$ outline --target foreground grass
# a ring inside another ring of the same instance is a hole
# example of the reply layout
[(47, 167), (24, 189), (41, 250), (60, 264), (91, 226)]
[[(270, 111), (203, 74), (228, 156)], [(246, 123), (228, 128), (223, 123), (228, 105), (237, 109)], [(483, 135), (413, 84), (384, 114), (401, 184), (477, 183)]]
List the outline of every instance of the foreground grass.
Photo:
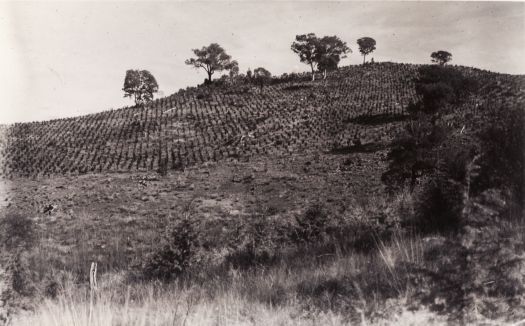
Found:
[[(88, 300), (76, 298), (61, 297), (58, 301), (45, 301), (39, 309), (33, 314), (20, 317), (14, 321), (14, 325), (40, 325), (44, 326), (53, 325), (138, 325), (272, 325), (365, 325), (369, 323), (364, 319), (359, 321), (349, 320), (347, 316), (332, 311), (311, 313), (301, 310), (299, 303), (290, 303), (284, 306), (274, 306), (267, 304), (247, 301), (245, 297), (240, 296), (236, 293), (226, 292), (219, 297), (211, 298), (205, 298), (199, 297), (200, 292), (196, 289), (169, 292), (165, 289), (160, 293), (155, 294), (156, 290), (154, 285), (146, 285), (134, 290), (143, 291), (144, 297), (138, 302), (127, 300), (122, 303), (114, 297), (116, 293), (106, 292), (100, 295), (97, 302), (93, 307), (91, 320)], [(427, 311), (411, 312), (405, 309), (393, 316), (389, 320), (377, 321), (372, 324), (385, 325), (445, 325), (445, 320)]]
[(116, 293), (109, 291), (99, 294), (97, 303), (93, 306), (93, 315), (90, 323), (89, 310), (89, 301), (84, 298), (72, 297), (62, 297), (57, 301), (46, 301), (34, 315), (24, 317), (16, 321), (16, 325), (32, 325), (36, 322), (40, 325), (241, 325), (254, 324), (259, 325), (306, 324), (340, 325), (344, 324), (343, 317), (334, 313), (320, 314), (313, 316), (305, 316), (292, 306), (281, 307), (249, 302), (243, 296), (228, 290), (219, 297), (211, 298), (205, 298), (199, 289), (157, 289), (155, 285), (150, 284), (133, 288), (142, 296), (136, 300), (126, 299), (121, 303)]
[[(371, 228), (358, 229), (358, 225), (329, 219), (342, 233), (316, 242), (266, 247), (265, 240), (273, 239), (264, 232), (281, 227), (274, 221), (256, 219), (248, 235), (263, 235), (248, 237), (250, 246), (235, 246), (233, 253), (243, 253), (253, 247), (272, 253), (271, 260), (239, 255), (236, 260), (225, 254), (218, 261), (213, 258), (216, 253), (204, 248), (195, 257), (209, 257), (191, 264), (175, 281), (165, 282), (143, 279), (144, 274), (131, 265), (118, 268), (122, 252), (116, 249), (99, 276), (99, 285), (92, 301), (85, 281), (90, 259), (82, 251), (70, 253), (58, 252), (42, 241), (29, 253), (28, 268), (41, 276), (32, 297), (37, 304), (14, 317), (11, 324), (24, 326), (107, 325), (439, 325), (452, 324), (495, 325), (521, 325), (524, 316), (513, 302), (521, 297), (519, 270), (506, 263), (517, 260), (514, 254), (523, 252), (525, 221), (520, 217), (485, 226), (482, 231), (468, 226), (463, 232), (421, 234), (396, 227), (382, 236)], [(490, 292), (492, 282), (486, 284), (487, 272), (494, 270), (499, 279), (495, 286), (509, 291)], [(371, 234), (369, 246), (356, 246), (355, 235)], [(249, 265), (239, 264), (238, 258), (249, 258)], [(493, 245), (501, 240), (510, 242), (501, 247)], [(75, 258), (62, 262), (59, 257)], [(55, 291), (49, 291), (51, 284), (55, 284)], [(499, 262), (492, 261), (495, 254)], [(51, 265), (55, 260), (63, 263)]]
[(245, 271), (230, 269), (212, 272), (202, 271), (168, 284), (153, 281), (147, 282), (131, 282), (124, 273), (114, 273), (101, 276), (91, 310), (88, 288), (76, 286), (73, 280), (61, 283), (58, 298), (43, 300), (34, 311), (19, 315), (12, 321), (14, 325), (40, 325), (44, 326), (81, 325), (363, 325), (371, 324), (386, 325), (438, 325), (445, 324), (445, 319), (430, 312), (421, 307), (416, 311), (409, 311), (407, 302), (415, 290), (406, 281), (398, 266), (400, 262), (421, 263), (425, 242), (419, 237), (398, 237), (388, 243), (378, 241), (376, 250), (367, 253), (351, 252), (317, 256), (315, 250), (303, 253), (294, 259), (282, 259), (274, 266), (261, 266)]

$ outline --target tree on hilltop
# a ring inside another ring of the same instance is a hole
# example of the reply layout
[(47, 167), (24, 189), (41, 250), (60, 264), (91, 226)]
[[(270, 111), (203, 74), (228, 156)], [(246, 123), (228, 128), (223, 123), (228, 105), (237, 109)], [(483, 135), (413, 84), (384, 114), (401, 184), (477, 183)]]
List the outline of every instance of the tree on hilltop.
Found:
[(140, 105), (149, 102), (153, 99), (153, 93), (156, 93), (158, 90), (158, 85), (156, 80), (150, 72), (146, 70), (127, 70), (124, 83), (123, 91), (125, 92), (124, 97), (134, 97), (136, 105)]
[(262, 91), (264, 85), (268, 83), (271, 79), (271, 73), (263, 67), (260, 67), (255, 69), (253, 74), (256, 84), (260, 85), (259, 86)]
[(315, 69), (318, 63), (317, 51), (319, 46), (319, 38), (313, 33), (308, 33), (310, 34), (296, 35), (296, 41), (293, 42), (291, 46), (291, 50), (295, 53), (299, 55), (300, 61), (306, 64), (310, 65), (311, 70), (312, 74), (312, 81), (316, 80), (315, 79)]
[(440, 51), (432, 52), (431, 57), (432, 62), (437, 63), (440, 65), (443, 65), (452, 60), (452, 54), (448, 52), (443, 50), (438, 50)]
[(185, 63), (194, 67), (195, 68), (201, 68), (205, 70), (208, 76), (208, 82), (211, 82), (212, 75), (217, 71), (229, 70), (233, 68), (237, 63), (236, 61), (231, 61), (231, 56), (227, 54), (223, 48), (219, 44), (215, 43), (211, 43), (209, 46), (205, 46), (200, 49), (193, 49), (196, 58), (191, 58), (186, 60)]
[(293, 52), (299, 55), (300, 61), (311, 66), (310, 67), (312, 72), (312, 81), (315, 80), (315, 70), (317, 69), (324, 72), (324, 78), (326, 78), (326, 72), (329, 70), (335, 70), (341, 59), (346, 58), (346, 53), (351, 52), (350, 48), (336, 36), (326, 36), (319, 38), (313, 33), (308, 34), (296, 35), (296, 41), (293, 42), (291, 48)]
[(357, 44), (359, 45), (359, 50), (360, 52), (363, 56), (363, 64), (365, 64), (366, 55), (367, 55), (373, 52), (376, 48), (376, 41), (372, 38), (368, 37), (364, 37), (357, 40)]
[(339, 63), (341, 59), (346, 58), (346, 54), (352, 52), (345, 42), (344, 42), (336, 36), (326, 36), (317, 41), (316, 58), (318, 65), (318, 69), (324, 73), (324, 79), (326, 79), (327, 71), (331, 71), (336, 70)]
[(236, 78), (238, 77), (239, 73), (239, 67), (238, 62), (234, 60), (234, 61), (231, 62), (231, 66), (229, 72), (230, 82), (233, 84)]

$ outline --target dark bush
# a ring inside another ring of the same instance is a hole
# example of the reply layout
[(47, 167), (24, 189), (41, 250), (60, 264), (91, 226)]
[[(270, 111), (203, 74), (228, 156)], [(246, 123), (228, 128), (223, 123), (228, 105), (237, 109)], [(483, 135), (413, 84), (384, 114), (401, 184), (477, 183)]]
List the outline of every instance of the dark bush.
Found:
[(456, 182), (449, 180), (442, 176), (433, 176), (427, 179), (422, 188), (416, 196), (415, 213), (413, 224), (416, 228), (424, 232), (435, 232), (454, 231), (459, 227), (461, 219), (461, 214), (463, 207), (462, 195), (464, 190), (462, 185)]
[(210, 95), (205, 93), (199, 93), (196, 95), (196, 99), (203, 100), (208, 100), (210, 97)]
[(419, 93), (423, 95), (422, 102), (422, 110), (426, 113), (432, 113), (436, 112), (441, 108), (442, 108), (454, 99), (454, 92), (453, 88), (449, 85), (443, 82), (437, 82), (433, 83), (425, 84), (420, 84), (418, 89)]
[(301, 243), (311, 243), (320, 241), (326, 234), (327, 228), (329, 224), (329, 218), (323, 207), (319, 204), (315, 204), (310, 207), (301, 215), (296, 216), (296, 221), (297, 225), (293, 231), (291, 238), (296, 242)]
[(44, 289), (44, 295), (49, 298), (54, 299), (57, 297), (60, 291), (60, 284), (56, 281), (52, 280), (46, 283)]
[(19, 248), (22, 249), (27, 249), (31, 248), (35, 241), (35, 233), (33, 221), (25, 215), (15, 214), (9, 214), (4, 218), (0, 220), (0, 244), (8, 251)]
[(174, 223), (168, 227), (166, 233), (157, 250), (149, 255), (142, 267), (142, 274), (147, 279), (155, 279), (170, 280), (175, 278), (185, 272), (192, 265), (194, 257), (199, 247), (198, 231), (193, 222), (188, 217)]
[(286, 244), (287, 240), (284, 228), (270, 219), (269, 215), (256, 214), (243, 220), (235, 232), (232, 251), (226, 258), (226, 263), (234, 268), (247, 269), (259, 265), (267, 265), (276, 261), (277, 257), (276, 255), (279, 247)]
[(448, 104), (457, 104), (462, 100), (477, 87), (477, 82), (472, 78), (465, 77), (460, 71), (451, 67), (447, 67), (432, 65), (430, 66), (423, 66), (419, 68), (419, 77), (416, 81), (416, 91), (422, 97), (421, 102), (417, 104), (422, 111), (426, 113), (435, 113), (444, 110)]
[(439, 155), (437, 149), (446, 139), (448, 131), (445, 127), (431, 123), (428, 119), (420, 118), (419, 120), (408, 123), (405, 130), (397, 135), (393, 141), (387, 157), (390, 162), (387, 170), (382, 176), (382, 182), (386, 184), (388, 189), (391, 193), (399, 191), (407, 185), (412, 192), (416, 184), (423, 176), (431, 174), (436, 168)]
[[(419, 77), (416, 84), (416, 87), (421, 87), (426, 85), (430, 85), (438, 83), (442, 83), (452, 90), (453, 97), (450, 99), (457, 101), (462, 99), (467, 95), (475, 90), (478, 86), (477, 81), (473, 78), (466, 76), (460, 71), (452, 67), (446, 67), (431, 65), (429, 66), (423, 66), (419, 68)], [(416, 89), (421, 95), (425, 96), (425, 91), (422, 89)]]
[(35, 227), (33, 221), (25, 215), (15, 214), (9, 214), (0, 220), (0, 259), (5, 259), (5, 264), (11, 275), (11, 286), (15, 293), (22, 296), (29, 296), (33, 294), (35, 290), (34, 280), (35, 276), (30, 265), (29, 256), (29, 252), (36, 242), (36, 236)]
[(416, 82), (416, 91), (422, 100), (416, 103), (409, 103), (407, 110), (410, 114), (411, 119), (404, 130), (397, 135), (392, 144), (388, 157), (390, 162), (387, 170), (382, 176), (382, 180), (391, 192), (398, 191), (407, 185), (413, 191), (417, 183), (423, 176), (432, 174), (438, 169), (445, 173), (447, 177), (462, 183), (465, 176), (466, 162), (473, 156), (470, 150), (453, 152), (458, 155), (445, 163), (442, 154), (451, 155), (442, 149), (453, 135), (451, 127), (442, 120), (442, 114), (454, 105), (461, 103), (477, 87), (477, 83), (472, 78), (464, 76), (459, 70), (453, 68), (433, 65), (419, 67), (419, 76)]
[(525, 112), (522, 107), (511, 108), (501, 107), (497, 107), (491, 112), (489, 116), (491, 124), (480, 131), (478, 135), (481, 142), (482, 157), (479, 164), (480, 166), (479, 176), (473, 181), (472, 190), (476, 195), (490, 188), (501, 188), (510, 193), (511, 199), (523, 209), (525, 205)]
[(15, 254), (11, 263), (9, 267), (12, 277), (12, 289), (18, 294), (24, 296), (30, 296), (35, 293), (36, 289), (34, 280), (36, 279), (29, 262), (28, 256), (28, 252), (20, 252)]
[(438, 168), (441, 173), (453, 181), (461, 183), (466, 186), (467, 182), (468, 166), (479, 152), (479, 146), (471, 141), (465, 141), (461, 142), (459, 139), (455, 139), (450, 136), (439, 150), (439, 155)]

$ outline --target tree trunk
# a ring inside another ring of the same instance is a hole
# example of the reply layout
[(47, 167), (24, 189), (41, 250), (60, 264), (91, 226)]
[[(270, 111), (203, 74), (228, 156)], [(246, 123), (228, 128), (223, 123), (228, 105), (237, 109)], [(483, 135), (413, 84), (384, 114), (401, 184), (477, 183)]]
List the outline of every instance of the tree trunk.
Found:
[(312, 81), (315, 81), (315, 71), (313, 67), (313, 64), (311, 63), (310, 62), (312, 74)]
[(327, 69), (324, 69), (324, 78), (322, 79), (326, 80), (327, 76)]
[(212, 80), (211, 79), (213, 73), (211, 71), (207, 71), (208, 77), (208, 81), (211, 83)]
[(367, 55), (363, 55), (363, 66), (366, 62), (365, 60), (366, 56)]

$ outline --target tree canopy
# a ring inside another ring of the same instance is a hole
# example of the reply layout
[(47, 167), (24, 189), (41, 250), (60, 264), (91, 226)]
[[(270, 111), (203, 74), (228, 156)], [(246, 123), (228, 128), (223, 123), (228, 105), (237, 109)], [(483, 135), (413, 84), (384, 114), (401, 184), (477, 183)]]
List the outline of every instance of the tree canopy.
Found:
[(448, 52), (443, 50), (438, 50), (440, 51), (432, 52), (432, 55), (431, 53), (432, 62), (437, 63), (441, 65), (443, 65), (452, 60), (452, 54)]
[(315, 69), (318, 63), (317, 52), (319, 40), (315, 34), (316, 33), (308, 33), (310, 34), (296, 35), (296, 40), (292, 43), (291, 48), (293, 52), (299, 55), (300, 61), (306, 64), (310, 65), (312, 74), (312, 80), (316, 79), (315, 78)]
[(271, 73), (263, 67), (259, 67), (254, 70), (253, 76), (256, 82), (260, 87), (262, 91), (263, 86), (269, 82), (271, 78)]
[(351, 52), (350, 48), (336, 36), (326, 36), (319, 38), (313, 33), (308, 33), (310, 34), (297, 35), (296, 38), (291, 47), (292, 51), (299, 55), (300, 61), (310, 65), (312, 73), (312, 80), (315, 80), (315, 72), (316, 68), (324, 72), (326, 78), (326, 71), (331, 70), (335, 70), (341, 59), (346, 58), (346, 53)]
[(156, 93), (158, 90), (158, 85), (156, 80), (150, 72), (146, 70), (127, 70), (124, 83), (123, 91), (125, 92), (124, 97), (134, 97), (136, 105), (145, 104), (153, 99), (153, 93)]
[(448, 104), (456, 104), (464, 99), (478, 87), (476, 79), (467, 77), (460, 72), (450, 67), (444, 67), (432, 65), (423, 66), (418, 69), (419, 76), (416, 82), (416, 91), (421, 98), (418, 109), (427, 113), (442, 113), (447, 110)]
[(352, 52), (345, 42), (344, 42), (336, 36), (325, 36), (317, 42), (316, 57), (318, 64), (318, 69), (324, 72), (324, 78), (326, 78), (326, 72), (329, 71), (336, 70), (339, 63), (341, 59), (346, 58), (346, 54)]
[(233, 83), (235, 79), (236, 79), (239, 74), (239, 67), (238, 62), (234, 60), (235, 61), (232, 61), (230, 66), (229, 73), (230, 79), (232, 83)]
[(370, 54), (372, 52), (376, 49), (376, 42), (373, 38), (367, 37), (363, 37), (357, 40), (357, 45), (358, 43), (360, 53), (363, 55), (363, 64), (365, 63), (366, 55)]
[(200, 49), (193, 49), (196, 58), (191, 58), (186, 60), (185, 63), (194, 67), (195, 68), (201, 68), (205, 70), (208, 75), (208, 82), (211, 82), (211, 78), (213, 74), (217, 71), (230, 70), (238, 62), (234, 61), (231, 61), (231, 56), (227, 54), (223, 48), (219, 44), (215, 43), (211, 43), (209, 46), (205, 46)]

